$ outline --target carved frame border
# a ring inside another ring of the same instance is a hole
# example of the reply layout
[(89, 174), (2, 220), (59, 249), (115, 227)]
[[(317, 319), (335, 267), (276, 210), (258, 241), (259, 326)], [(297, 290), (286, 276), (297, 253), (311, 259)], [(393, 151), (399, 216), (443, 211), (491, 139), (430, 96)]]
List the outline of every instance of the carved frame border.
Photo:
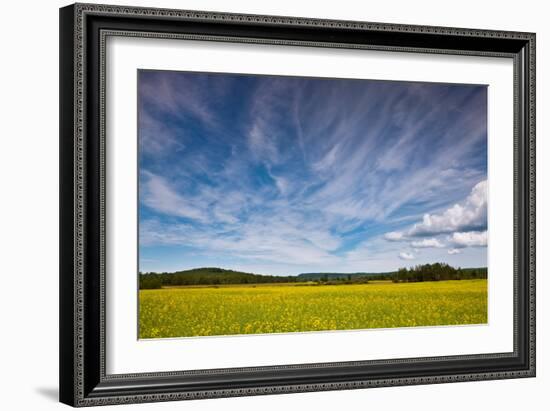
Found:
[[(527, 377), (535, 376), (535, 35), (531, 33), (407, 25), (270, 16), (85, 4), (77, 4), (61, 10), (61, 136), (61, 254), (61, 311), (70, 307), (72, 316), (61, 312), (60, 345), (60, 401), (76, 406), (84, 406), (207, 398), (404, 385), (425, 384)], [(515, 252), (524, 253), (526, 268), (523, 273), (528, 289), (524, 300), (526, 317), (519, 318), (517, 288), (521, 269), (514, 257), (514, 352), (464, 356), (385, 360), (230, 369), (222, 371), (237, 374), (242, 371), (270, 371), (313, 368), (325, 368), (356, 365), (411, 364), (424, 361), (459, 361), (467, 359), (491, 359), (517, 356), (519, 340), (526, 341), (527, 363), (524, 369), (442, 375), (384, 378), (316, 383), (302, 383), (247, 387), (145, 392), (121, 390), (119, 383), (127, 384), (173, 377), (216, 373), (223, 370), (183, 371), (117, 375), (105, 375), (105, 151), (105, 51), (107, 36), (121, 36), (165, 38), (342, 48), (357, 48), (373, 50), (507, 57), (514, 58), (514, 184), (515, 188), (514, 241), (519, 244), (517, 233), (522, 226), (527, 229), (524, 244), (514, 246)], [(90, 166), (86, 148), (87, 97), (87, 45), (88, 37), (86, 20), (88, 16), (117, 17), (161, 18), (190, 22), (207, 22), (317, 28), (371, 32), (414, 33), (425, 35), (517, 40), (526, 43), (521, 52), (505, 52), (377, 45), (230, 36), (186, 34), (102, 29), (99, 35), (100, 106), (99, 151), (100, 196), (99, 200), (100, 230), (99, 277), (100, 287), (99, 309), (100, 314), (99, 383), (95, 389), (87, 388), (86, 331), (86, 233), (88, 192), (86, 182), (86, 169)], [(518, 323), (526, 320), (527, 335), (518, 336)], [(63, 69), (72, 71), (72, 84), (68, 84)], [(72, 263), (68, 261), (63, 249), (71, 246)], [(63, 189), (71, 179), (73, 187)], [(69, 231), (65, 226), (69, 223), (73, 224)], [(519, 171), (524, 171), (521, 182)]]

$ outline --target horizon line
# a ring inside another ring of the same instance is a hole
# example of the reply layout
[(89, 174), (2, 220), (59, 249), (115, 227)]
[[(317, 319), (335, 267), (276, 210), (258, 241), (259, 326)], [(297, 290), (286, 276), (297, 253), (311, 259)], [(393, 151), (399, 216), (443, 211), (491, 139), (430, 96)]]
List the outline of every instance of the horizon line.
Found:
[[(364, 274), (371, 274), (373, 275), (394, 273), (403, 268), (410, 269), (416, 266), (400, 267), (396, 270), (373, 272), (364, 271), (348, 272), (336, 272), (332, 271), (322, 272), (303, 272), (296, 274), (281, 275), (273, 274), (267, 274), (242, 271), (217, 267), (207, 267), (206, 266), (186, 269), (178, 271), (170, 271), (172, 272), (164, 271), (161, 272), (157, 271), (148, 271), (146, 272), (138, 271), (138, 275), (157, 274), (174, 274), (189, 271), (211, 269), (216, 269), (247, 274), (275, 277), (296, 277), (301, 275), (316, 274), (339, 274), (343, 275)], [(455, 267), (446, 263), (438, 263), (447, 265), (455, 269), (488, 269), (488, 266), (464, 267)], [(419, 265), (426, 265), (439, 264), (437, 263), (431, 263), (427, 264), (416, 264)]]

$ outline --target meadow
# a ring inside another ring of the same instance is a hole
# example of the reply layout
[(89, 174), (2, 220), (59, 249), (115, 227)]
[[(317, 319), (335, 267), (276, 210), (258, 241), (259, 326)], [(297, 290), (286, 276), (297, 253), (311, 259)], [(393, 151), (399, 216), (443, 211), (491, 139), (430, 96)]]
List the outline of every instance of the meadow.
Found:
[(276, 284), (239, 284), (212, 286), (185, 286), (156, 289), (143, 289), (139, 291), (139, 338), (157, 338), (274, 333), (426, 326), (478, 324), (487, 323), (487, 279), (462, 280), (398, 283), (389, 281), (371, 282), (365, 284), (315, 285), (304, 283)]

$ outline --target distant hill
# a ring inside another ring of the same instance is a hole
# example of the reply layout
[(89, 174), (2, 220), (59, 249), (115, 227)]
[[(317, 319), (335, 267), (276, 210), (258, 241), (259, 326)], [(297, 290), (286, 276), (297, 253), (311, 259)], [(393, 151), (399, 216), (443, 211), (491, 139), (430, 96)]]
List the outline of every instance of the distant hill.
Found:
[(194, 269), (186, 270), (170, 273), (166, 272), (162, 273), (140, 273), (140, 288), (161, 288), (162, 286), (195, 285), (241, 284), (270, 283), (295, 282), (299, 279), (295, 276), (276, 276), (256, 274), (224, 269), (213, 267), (206, 267)]

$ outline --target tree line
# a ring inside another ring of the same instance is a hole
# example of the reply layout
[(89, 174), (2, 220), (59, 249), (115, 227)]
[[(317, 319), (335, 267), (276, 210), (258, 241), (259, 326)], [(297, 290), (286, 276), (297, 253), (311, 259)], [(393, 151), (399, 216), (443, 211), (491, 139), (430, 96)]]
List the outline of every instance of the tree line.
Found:
[(444, 263), (436, 263), (434, 264), (429, 264), (419, 265), (409, 268), (400, 268), (395, 275), (392, 276), (392, 281), (397, 282), (412, 282), (435, 281), (455, 280), (476, 279), (487, 279), (487, 268), (456, 268)]
[(249, 284), (272, 283), (281, 283), (298, 282), (297, 276), (273, 276), (247, 273), (219, 268), (200, 268), (195, 269), (170, 273), (166, 272), (160, 273), (140, 273), (139, 280), (140, 289), (157, 289), (166, 286), (201, 285)]
[(276, 283), (302, 283), (331, 285), (344, 284), (363, 284), (372, 281), (415, 282), (476, 279), (487, 279), (487, 268), (455, 268), (445, 263), (434, 263), (414, 266), (409, 268), (404, 267), (394, 272), (366, 274), (357, 273), (351, 274), (328, 274), (319, 273), (315, 278), (311, 275), (301, 276), (274, 276), (248, 273), (218, 268), (201, 268), (170, 273), (166, 272), (159, 273), (153, 272), (139, 274), (139, 289), (159, 289), (166, 286), (204, 285), (249, 284)]

